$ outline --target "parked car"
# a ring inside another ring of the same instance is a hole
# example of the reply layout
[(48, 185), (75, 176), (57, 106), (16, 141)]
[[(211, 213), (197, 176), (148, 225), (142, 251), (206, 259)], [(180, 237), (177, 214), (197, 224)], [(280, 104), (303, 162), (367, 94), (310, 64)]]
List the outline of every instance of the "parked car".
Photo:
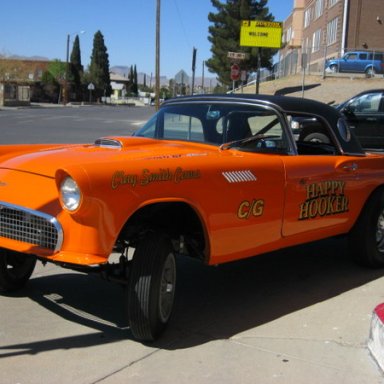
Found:
[[(131, 137), (103, 137), (90, 144), (69, 145), (35, 144), (0, 146), (0, 288), (3, 293), (24, 287), (33, 272), (36, 260), (86, 272), (99, 272), (101, 276), (127, 285), (124, 299), (131, 334), (138, 340), (153, 340), (160, 336), (171, 316), (176, 288), (176, 257), (192, 257), (210, 266), (258, 255), (283, 248), (340, 235), (349, 235), (351, 256), (361, 263), (373, 267), (384, 267), (384, 155), (365, 153), (340, 112), (334, 108), (315, 101), (278, 96), (234, 95), (208, 95), (178, 98), (165, 101), (157, 113)], [(311, 136), (315, 125), (327, 139), (327, 143), (314, 141), (306, 135), (305, 126), (296, 139), (289, 122), (301, 118), (311, 119)]]
[[(384, 151), (384, 89), (374, 89), (361, 92), (340, 104), (333, 107), (344, 114), (345, 118), (348, 123), (351, 130), (357, 138), (363, 148), (368, 151)], [(315, 142), (329, 143), (329, 138), (318, 130), (317, 118), (300, 117), (291, 121), (291, 126), (294, 136), (298, 139), (303, 136), (301, 134), (305, 127), (306, 139)]]
[(340, 104), (335, 107), (344, 114), (348, 122), (351, 129), (357, 137), (364, 149), (371, 150), (384, 150), (384, 89), (375, 89), (362, 92)]
[(356, 51), (346, 53), (342, 58), (331, 59), (326, 62), (326, 71), (335, 72), (343, 72), (364, 73), (368, 76), (372, 76), (376, 74), (384, 74), (384, 53), (380, 52)]

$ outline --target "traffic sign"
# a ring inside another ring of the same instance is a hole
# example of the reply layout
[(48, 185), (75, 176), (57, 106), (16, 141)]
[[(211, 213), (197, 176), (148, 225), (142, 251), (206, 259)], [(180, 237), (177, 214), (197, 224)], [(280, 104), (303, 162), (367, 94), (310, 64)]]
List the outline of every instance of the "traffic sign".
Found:
[(253, 20), (243, 20), (241, 25), (240, 38), (240, 46), (257, 47), (281, 48), (282, 42), (282, 23), (280, 22), (263, 21)]
[(249, 58), (249, 54), (248, 53), (240, 52), (228, 52), (227, 57), (231, 59), (240, 60), (245, 60)]
[(235, 81), (239, 80), (240, 76), (240, 69), (239, 65), (235, 64), (234, 63), (231, 67), (231, 80), (234, 81)]

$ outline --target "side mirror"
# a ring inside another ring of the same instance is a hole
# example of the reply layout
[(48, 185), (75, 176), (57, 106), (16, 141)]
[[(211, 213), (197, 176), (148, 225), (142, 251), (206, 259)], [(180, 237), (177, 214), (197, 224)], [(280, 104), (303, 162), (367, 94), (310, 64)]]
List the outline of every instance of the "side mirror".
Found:
[(354, 116), (355, 114), (355, 108), (356, 110), (355, 106), (349, 105), (345, 106), (341, 111), (343, 113), (347, 116)]

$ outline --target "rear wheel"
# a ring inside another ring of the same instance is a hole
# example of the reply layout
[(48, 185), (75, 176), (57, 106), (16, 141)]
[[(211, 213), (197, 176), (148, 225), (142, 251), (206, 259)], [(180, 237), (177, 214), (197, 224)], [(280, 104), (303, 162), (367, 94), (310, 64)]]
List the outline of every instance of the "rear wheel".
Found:
[(176, 263), (170, 239), (166, 235), (157, 233), (149, 233), (139, 244), (135, 251), (133, 259), (130, 279), (127, 290), (128, 314), (128, 318), (131, 331), (135, 338), (142, 341), (152, 341), (159, 337), (165, 328), (171, 315), (174, 301), (176, 278)]
[(0, 249), (0, 292), (14, 291), (23, 287), (29, 279), (35, 267), (36, 261), (36, 257), (4, 249)]
[(325, 134), (318, 132), (314, 132), (309, 134), (303, 138), (303, 141), (310, 142), (322, 143), (326, 144), (330, 144), (330, 142), (329, 138)]
[(365, 73), (366, 75), (366, 77), (371, 77), (375, 76), (376, 72), (374, 68), (375, 67), (371, 67), (367, 68)]
[(381, 189), (374, 192), (364, 208), (357, 222), (349, 235), (350, 251), (354, 257), (360, 264), (371, 267), (384, 267), (384, 190)]

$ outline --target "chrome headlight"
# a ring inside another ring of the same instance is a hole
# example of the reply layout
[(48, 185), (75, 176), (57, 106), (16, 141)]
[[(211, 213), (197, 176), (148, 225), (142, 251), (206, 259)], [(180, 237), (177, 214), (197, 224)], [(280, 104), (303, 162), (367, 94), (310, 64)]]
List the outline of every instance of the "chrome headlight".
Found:
[(81, 203), (82, 195), (80, 190), (76, 182), (72, 178), (68, 176), (62, 182), (60, 186), (60, 195), (61, 201), (65, 209), (71, 212), (77, 210)]

